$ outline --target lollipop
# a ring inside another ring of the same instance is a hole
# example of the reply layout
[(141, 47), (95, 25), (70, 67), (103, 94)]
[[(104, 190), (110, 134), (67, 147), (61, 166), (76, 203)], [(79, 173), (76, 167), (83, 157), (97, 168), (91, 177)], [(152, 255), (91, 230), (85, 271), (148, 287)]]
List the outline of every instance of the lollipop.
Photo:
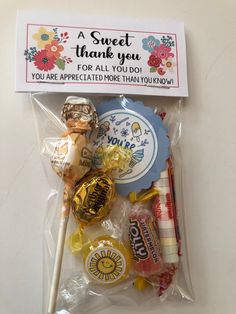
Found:
[(63, 203), (60, 221), (60, 227), (59, 231), (55, 257), (53, 274), (52, 278), (48, 309), (48, 314), (55, 313), (57, 296), (60, 277), (63, 254), (67, 225), (70, 209), (70, 204), (72, 192), (76, 182), (83, 178), (84, 175), (89, 171), (91, 167), (92, 153), (88, 146), (89, 142), (86, 136), (86, 132), (92, 128), (97, 127), (98, 118), (97, 117), (96, 110), (91, 101), (85, 98), (73, 97), (68, 97), (62, 109), (61, 116), (62, 120), (67, 128), (67, 132), (62, 136), (60, 141), (57, 144), (53, 155), (51, 159), (51, 163), (53, 170), (65, 181)]

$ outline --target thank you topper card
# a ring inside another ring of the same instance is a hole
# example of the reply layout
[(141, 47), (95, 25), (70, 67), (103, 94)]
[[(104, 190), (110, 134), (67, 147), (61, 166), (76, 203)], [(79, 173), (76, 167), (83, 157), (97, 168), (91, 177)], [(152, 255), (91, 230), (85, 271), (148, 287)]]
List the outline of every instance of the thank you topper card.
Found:
[(186, 62), (186, 52), (184, 26), (182, 22), (160, 21), (147, 21), (120, 19), (77, 16), (53, 15), (45, 12), (41, 13), (19, 11), (17, 19), (17, 44), (16, 67), (16, 91), (43, 91), (105, 93), (157, 95), (170, 96), (188, 96)]

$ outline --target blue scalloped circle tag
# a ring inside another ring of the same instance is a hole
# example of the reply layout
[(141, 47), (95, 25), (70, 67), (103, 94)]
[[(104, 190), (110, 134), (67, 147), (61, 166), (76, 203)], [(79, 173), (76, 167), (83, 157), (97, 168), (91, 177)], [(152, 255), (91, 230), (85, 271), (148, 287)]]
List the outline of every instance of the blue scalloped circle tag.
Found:
[(103, 102), (97, 106), (97, 111), (99, 118), (99, 127), (96, 138), (93, 142), (96, 156), (96, 149), (101, 145), (120, 145), (128, 148), (132, 150), (132, 157), (127, 169), (121, 172), (118, 171), (114, 173), (117, 191), (120, 195), (127, 195), (133, 191), (139, 191), (150, 187), (152, 183), (160, 178), (160, 172), (166, 168), (166, 161), (169, 156), (169, 146), (170, 144), (166, 129), (163, 125), (161, 118), (155, 114), (151, 108), (146, 106), (140, 101), (135, 101), (122, 97)]

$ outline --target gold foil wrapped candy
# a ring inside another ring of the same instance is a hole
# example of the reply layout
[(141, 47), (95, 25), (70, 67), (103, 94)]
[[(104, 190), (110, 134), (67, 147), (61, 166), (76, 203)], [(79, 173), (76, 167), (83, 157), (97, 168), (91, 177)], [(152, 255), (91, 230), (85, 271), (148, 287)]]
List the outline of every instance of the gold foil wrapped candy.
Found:
[(103, 164), (103, 168), (96, 171), (93, 171), (87, 176), (76, 186), (72, 200), (72, 210), (76, 219), (83, 224), (93, 224), (99, 222), (108, 215), (111, 209), (111, 204), (115, 196), (115, 184), (111, 174), (113, 170), (123, 169), (129, 163), (131, 155), (131, 150), (118, 146), (108, 146), (106, 147), (101, 147), (97, 153)]
[(75, 218), (82, 222), (92, 224), (97, 222), (101, 220), (109, 214), (110, 208), (110, 204), (115, 195), (115, 191), (114, 184), (110, 176), (105, 173), (98, 171), (97, 173), (93, 173), (85, 178), (77, 187), (72, 201), (72, 208)]

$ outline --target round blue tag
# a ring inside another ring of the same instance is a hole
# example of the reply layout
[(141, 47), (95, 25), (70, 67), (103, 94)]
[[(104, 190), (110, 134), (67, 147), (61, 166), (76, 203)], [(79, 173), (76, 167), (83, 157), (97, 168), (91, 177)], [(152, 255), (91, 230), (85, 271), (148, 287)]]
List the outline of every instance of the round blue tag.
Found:
[(158, 180), (160, 176), (160, 172), (166, 168), (166, 161), (169, 156), (169, 140), (166, 129), (163, 125), (161, 118), (154, 114), (153, 110), (149, 107), (144, 106), (142, 102), (122, 97), (103, 102), (97, 106), (97, 111), (99, 118), (99, 128), (96, 138), (93, 143), (95, 147), (95, 156), (96, 150), (100, 145), (120, 145), (132, 150), (132, 157), (127, 169), (124, 171), (116, 171), (114, 175), (117, 191), (120, 195), (128, 195), (130, 192), (148, 188), (151, 186), (152, 182)]

